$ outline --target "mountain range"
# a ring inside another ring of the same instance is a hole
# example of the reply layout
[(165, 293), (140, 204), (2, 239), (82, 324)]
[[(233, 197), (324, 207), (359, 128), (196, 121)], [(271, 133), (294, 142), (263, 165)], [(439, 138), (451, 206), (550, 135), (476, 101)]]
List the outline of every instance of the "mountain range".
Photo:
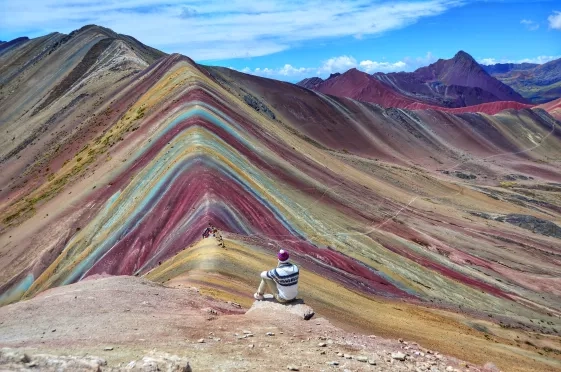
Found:
[[(453, 112), (469, 112), (475, 109), (490, 114), (494, 114), (507, 108), (519, 109), (537, 103), (542, 103), (561, 97), (561, 93), (557, 88), (561, 81), (561, 71), (558, 67), (561, 63), (561, 59), (541, 65), (529, 64), (505, 64), (489, 66), (480, 65), (466, 52), (460, 51), (450, 60), (440, 59), (434, 63), (411, 72), (381, 73), (368, 74), (353, 68), (342, 74), (337, 73), (324, 80), (318, 77), (303, 79), (298, 85), (324, 93), (380, 104), (386, 106), (414, 109), (432, 108), (457, 109)], [(493, 102), (503, 102), (499, 104), (489, 104)]]
[[(43, 324), (77, 324), (64, 329), (65, 344), (87, 342), (87, 314), (112, 314), (113, 326), (127, 335), (118, 348), (133, 349), (142, 325), (126, 314), (159, 316), (173, 320), (178, 308), (195, 306), (166, 288), (196, 288), (228, 308), (251, 308), (260, 273), (276, 264), (275, 252), (285, 248), (301, 269), (300, 294), (321, 316), (348, 330), (410, 340), (398, 343), (405, 356), (394, 359), (380, 350), (388, 365), (420, 359), (413, 342), (481, 366), (490, 361), (507, 371), (552, 370), (560, 368), (559, 337), (561, 330), (561, 202), (561, 127), (558, 101), (535, 107), (522, 96), (492, 76), (464, 52), (411, 73), (369, 75), (355, 69), (323, 79), (314, 78), (297, 85), (250, 75), (223, 67), (202, 65), (181, 54), (166, 54), (103, 27), (88, 25), (67, 35), (57, 33), (0, 46), (0, 305), (0, 318), (7, 319), (0, 346), (61, 347), (51, 329), (43, 345), (23, 315), (34, 313)], [(176, 351), (187, 338), (203, 350), (210, 334), (197, 334), (197, 325), (152, 331), (153, 338), (174, 336)], [(186, 312), (210, 331), (216, 309), (207, 307)], [(228, 334), (238, 333), (228, 353), (213, 354), (217, 364), (241, 342), (247, 322), (228, 327)], [(219, 230), (224, 244), (201, 235), (210, 223)], [(318, 358), (336, 358), (336, 349), (320, 355), (328, 340), (313, 353)], [(72, 322), (66, 322), (66, 312), (58, 306), (57, 297), (71, 308)], [(109, 294), (126, 285), (113, 308)], [(136, 280), (108, 280), (107, 276), (139, 276)], [(142, 289), (142, 298), (134, 299), (126, 288)], [(255, 351), (266, 349), (267, 337), (254, 343)], [(49, 309), (46, 321), (41, 309)]]
[(485, 70), (498, 80), (510, 86), (524, 97), (531, 102), (536, 104), (545, 103), (561, 97), (561, 59), (557, 59), (540, 65), (536, 64), (505, 64), (490, 66), (483, 66)]

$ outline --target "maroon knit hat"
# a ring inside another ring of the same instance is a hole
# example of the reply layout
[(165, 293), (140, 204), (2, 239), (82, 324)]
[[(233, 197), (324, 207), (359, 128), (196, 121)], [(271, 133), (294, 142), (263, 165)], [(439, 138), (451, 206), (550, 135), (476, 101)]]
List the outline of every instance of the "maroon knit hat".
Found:
[(278, 253), (277, 256), (279, 261), (283, 262), (288, 260), (289, 258), (289, 253), (281, 249)]

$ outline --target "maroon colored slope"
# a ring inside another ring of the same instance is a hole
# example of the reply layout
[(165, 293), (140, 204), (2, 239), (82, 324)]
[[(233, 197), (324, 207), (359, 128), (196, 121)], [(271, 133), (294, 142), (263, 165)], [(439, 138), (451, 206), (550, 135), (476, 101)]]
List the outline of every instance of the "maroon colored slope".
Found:
[(525, 104), (517, 102), (511, 101), (497, 101), (495, 102), (489, 102), (471, 106), (455, 108), (445, 108), (436, 106), (432, 106), (424, 104), (414, 104), (408, 107), (408, 109), (421, 110), (428, 109), (432, 109), (456, 114), (463, 113), (484, 113), (489, 115), (493, 115), (505, 110), (511, 109), (519, 110), (534, 107), (530, 104)]
[(368, 74), (353, 68), (343, 74), (333, 75), (328, 79), (322, 81), (318, 78), (314, 78), (306, 79), (298, 84), (298, 85), (327, 94), (342, 97), (348, 97), (356, 100), (376, 103), (386, 107), (406, 107), (415, 102), (422, 102), (405, 96), (395, 91), (390, 87)]
[(428, 81), (419, 77), (414, 73), (400, 72), (388, 74), (378, 73), (373, 75), (374, 77), (398, 92), (413, 99), (422, 101), (430, 105), (455, 108), (475, 105), (487, 102), (499, 101), (500, 99), (493, 94), (478, 87), (474, 87), (458, 85), (447, 85), (437, 80), (433, 81)]
[(541, 108), (547, 111), (552, 116), (557, 119), (561, 121), (561, 98), (558, 99), (538, 106), (536, 107)]
[(452, 59), (446, 60), (440, 59), (435, 63), (417, 70), (413, 74), (419, 79), (427, 82), (434, 81), (438, 81), (448, 85), (455, 85), (480, 88), (496, 96), (499, 100), (508, 101), (514, 101), (524, 103), (528, 101), (511, 88), (491, 76), (467, 53), (460, 51)]

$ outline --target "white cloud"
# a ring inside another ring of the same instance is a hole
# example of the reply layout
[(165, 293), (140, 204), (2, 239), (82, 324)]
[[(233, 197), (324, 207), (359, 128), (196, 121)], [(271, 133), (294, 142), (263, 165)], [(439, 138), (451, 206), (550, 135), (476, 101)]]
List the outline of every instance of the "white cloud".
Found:
[(415, 57), (417, 58), (406, 57), (405, 56), (404, 61), (409, 67), (409, 68), (413, 69), (428, 65), (433, 63), (438, 60), (437, 59), (430, 51), (423, 57)]
[(510, 63), (508, 62), (498, 62), (496, 59), (492, 58), (482, 58), (484, 59), (479, 59), (478, 63), (485, 65), (493, 65), (499, 63)]
[(525, 63), (544, 64), (544, 63), (561, 58), (561, 56), (536, 56), (538, 57), (521, 59), (517, 60), (507, 59), (483, 58), (478, 60), (478, 62), (484, 65), (492, 65), (500, 63), (518, 63), (516, 64)]
[(561, 12), (559, 11), (555, 11), (548, 17), (549, 27), (552, 29), (556, 29), (561, 30)]
[(317, 74), (321, 76), (322, 75), (330, 74), (338, 72), (344, 72), (352, 68), (357, 68), (357, 62), (355, 58), (351, 56), (340, 56), (331, 58), (323, 62), (321, 66), (317, 70)]
[(403, 71), (407, 65), (404, 61), (399, 61), (394, 63), (384, 62), (378, 62), (369, 60), (361, 61), (359, 65), (360, 69), (368, 73), (380, 72), (388, 72)]
[(451, 8), (463, 5), (464, 0), (379, 0), (374, 2), (367, 0), (261, 0), (257, 2), (246, 0), (219, 0), (213, 1), (191, 0), (106, 0), (95, 2), (88, 0), (27, 0), (24, 6), (14, 1), (0, 1), (0, 13), (2, 17), (0, 24), (0, 34), (37, 36), (56, 31), (67, 33), (89, 23), (95, 23), (135, 37), (145, 43), (168, 52), (179, 52), (200, 61), (215, 59), (242, 58), (266, 55), (289, 49), (304, 42), (336, 37), (366, 37), (405, 27), (423, 18), (439, 15)]
[(253, 69), (246, 67), (240, 70), (241, 72), (283, 80), (295, 81), (314, 76), (325, 78), (334, 73), (343, 73), (348, 70), (354, 68), (370, 74), (377, 72), (387, 72), (410, 71), (433, 62), (437, 59), (429, 52), (425, 57), (412, 58), (407, 57), (400, 61), (393, 62), (365, 60), (357, 61), (354, 57), (345, 55), (330, 58), (324, 61), (317, 67), (295, 67), (289, 64), (277, 69), (267, 68), (257, 68)]
[(301, 75), (309, 73), (312, 70), (309, 68), (303, 68), (305, 67), (296, 68), (292, 66), (289, 64), (285, 64), (285, 66), (280, 69), (278, 71), (280, 75), (288, 77)]
[(540, 25), (532, 20), (523, 19), (519, 22), (522, 24), (529, 30), (532, 31), (539, 29)]

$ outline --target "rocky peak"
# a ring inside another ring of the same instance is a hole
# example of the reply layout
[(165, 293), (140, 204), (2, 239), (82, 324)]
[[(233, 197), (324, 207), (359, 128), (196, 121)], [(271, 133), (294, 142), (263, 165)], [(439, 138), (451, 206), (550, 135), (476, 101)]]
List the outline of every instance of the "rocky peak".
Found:
[(469, 54), (462, 50), (461, 50), (457, 52), (453, 58), (454, 60), (467, 61), (477, 63), (470, 54)]

